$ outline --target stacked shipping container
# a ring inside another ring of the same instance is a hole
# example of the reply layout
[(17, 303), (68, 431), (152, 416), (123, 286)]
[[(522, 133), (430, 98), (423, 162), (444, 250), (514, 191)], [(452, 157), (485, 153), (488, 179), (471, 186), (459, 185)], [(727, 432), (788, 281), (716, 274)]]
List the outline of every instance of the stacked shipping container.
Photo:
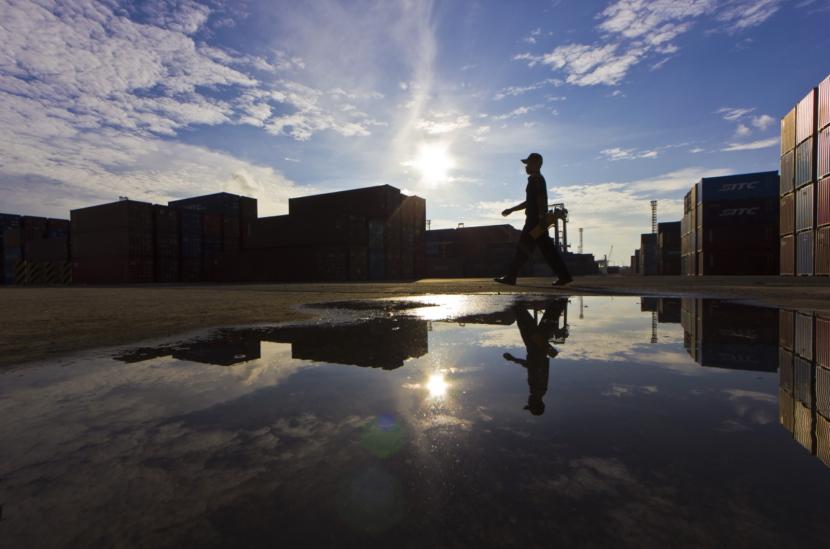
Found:
[(657, 252), (658, 274), (665, 276), (677, 275), (681, 274), (681, 228), (682, 222), (666, 222), (658, 224), (657, 241)]
[(830, 76), (822, 81), (817, 88), (811, 89), (781, 121), (781, 236), (780, 245), (781, 255), (780, 274), (801, 276), (818, 275), (830, 275)]
[(681, 223), (681, 272), (683, 275), (692, 276), (697, 274), (697, 221), (696, 214), (697, 194), (698, 184), (695, 184), (684, 197), (684, 213)]
[(28, 216), (18, 216), (3, 214), (0, 218), (0, 238), (3, 260), (1, 282), (7, 284), (67, 284), (71, 282), (71, 273), (69, 263), (69, 221)]

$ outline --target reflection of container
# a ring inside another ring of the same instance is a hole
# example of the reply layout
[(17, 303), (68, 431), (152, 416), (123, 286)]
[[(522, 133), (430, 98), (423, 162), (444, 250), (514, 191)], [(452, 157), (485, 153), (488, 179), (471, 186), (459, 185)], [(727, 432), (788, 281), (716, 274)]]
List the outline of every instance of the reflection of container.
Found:
[(814, 271), (813, 267), (814, 253), (813, 241), (814, 234), (812, 230), (809, 230), (796, 234), (796, 274), (800, 276), (807, 275), (812, 275)]
[(793, 370), (794, 357), (792, 353), (779, 347), (779, 361), (778, 365), (779, 379), (779, 387), (786, 390), (791, 393), (794, 387)]
[(794, 361), (793, 392), (796, 399), (806, 405), (811, 406), (813, 401), (812, 396), (812, 384), (813, 364), (808, 360), (795, 356)]
[(830, 422), (819, 414), (817, 414), (816, 417), (815, 429), (816, 439), (816, 455), (826, 466), (830, 467)]
[(816, 410), (826, 417), (830, 415), (830, 370), (822, 367), (816, 367), (815, 374)]
[(780, 241), (780, 275), (795, 275), (795, 235), (789, 235), (787, 236), (783, 236)]
[(813, 316), (808, 314), (800, 313), (795, 314), (795, 332), (794, 330), (795, 341), (794, 350), (797, 355), (808, 360), (812, 360), (813, 356)]
[(778, 400), (779, 408), (779, 423), (791, 433), (794, 431), (794, 397), (788, 392), (783, 390), (779, 390), (779, 396)]
[(815, 356), (817, 364), (830, 369), (830, 319), (820, 317), (816, 317), (815, 322)]
[(810, 408), (796, 401), (794, 408), (795, 410), (794, 427), (794, 438), (807, 450), (812, 453), (814, 449), (813, 440), (813, 420)]
[(779, 346), (792, 351), (794, 348), (794, 312), (789, 310), (779, 309)]

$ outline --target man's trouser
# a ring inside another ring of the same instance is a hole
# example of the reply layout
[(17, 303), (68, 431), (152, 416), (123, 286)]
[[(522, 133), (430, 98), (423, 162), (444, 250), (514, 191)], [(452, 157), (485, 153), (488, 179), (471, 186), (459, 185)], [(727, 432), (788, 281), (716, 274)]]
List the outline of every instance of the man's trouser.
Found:
[(508, 275), (513, 277), (518, 276), (519, 271), (524, 264), (528, 259), (536, 246), (538, 246), (545, 260), (554, 272), (557, 277), (566, 279), (571, 277), (566, 265), (550, 236), (546, 232), (536, 240), (530, 235), (530, 231), (536, 226), (526, 224), (522, 230), (514, 259), (510, 266)]

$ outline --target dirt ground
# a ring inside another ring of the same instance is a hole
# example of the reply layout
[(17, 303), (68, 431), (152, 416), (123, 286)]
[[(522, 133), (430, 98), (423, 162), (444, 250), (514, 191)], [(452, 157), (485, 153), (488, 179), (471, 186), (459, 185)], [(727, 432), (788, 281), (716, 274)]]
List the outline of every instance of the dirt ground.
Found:
[(151, 286), (42, 288), (4, 287), (0, 291), (0, 366), (53, 357), (79, 350), (123, 344), (209, 327), (261, 323), (275, 323), (306, 318), (299, 305), (320, 302), (431, 294), (464, 294), (489, 293), (599, 295), (648, 295), (714, 297), (752, 302), (760, 304), (830, 313), (830, 279), (817, 278), (741, 277), (648, 277), (596, 276), (578, 278), (571, 287), (555, 289), (549, 285), (552, 280), (539, 278), (521, 279), (517, 287), (505, 287), (487, 279), (429, 279), (406, 283), (378, 283)]

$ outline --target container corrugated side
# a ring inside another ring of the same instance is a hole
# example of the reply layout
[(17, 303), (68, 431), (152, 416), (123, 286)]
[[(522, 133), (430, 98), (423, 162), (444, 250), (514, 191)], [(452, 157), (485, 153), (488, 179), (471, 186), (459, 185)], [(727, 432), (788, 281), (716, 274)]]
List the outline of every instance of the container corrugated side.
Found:
[(815, 322), (815, 354), (817, 364), (826, 368), (830, 368), (830, 319), (817, 316)]
[(814, 271), (814, 231), (810, 230), (796, 234), (796, 274), (800, 276), (805, 276), (812, 275)]
[(779, 233), (781, 236), (794, 233), (795, 231), (795, 197), (794, 193), (790, 193), (781, 197), (779, 208)]
[(794, 188), (795, 174), (795, 150), (790, 150), (783, 155), (780, 160), (779, 194), (782, 195), (792, 192)]
[(814, 193), (815, 189), (814, 185), (807, 185), (800, 188), (796, 191), (796, 202), (795, 211), (796, 219), (795, 221), (796, 231), (802, 231), (814, 228)]
[(820, 131), (817, 140), (817, 166), (816, 168), (817, 172), (816, 176), (819, 178), (826, 176), (830, 173), (830, 126)]
[(795, 274), (795, 235), (782, 236), (780, 240), (780, 254), (779, 256), (780, 262), (779, 275), (789, 275), (791, 276)]
[(815, 372), (815, 383), (816, 405), (817, 411), (826, 417), (830, 415), (830, 370), (820, 367), (816, 367)]
[(779, 423), (792, 434), (794, 430), (794, 399), (792, 394), (784, 390), (779, 390), (778, 404), (779, 408)]
[(812, 315), (798, 312), (795, 316), (795, 329), (794, 333), (795, 339), (795, 345), (794, 350), (797, 355), (808, 360), (812, 360), (813, 356), (813, 329), (814, 319)]
[(778, 367), (779, 381), (779, 387), (788, 391), (792, 393), (794, 384), (793, 371), (794, 357), (792, 353), (783, 348), (779, 348), (779, 363)]
[(815, 257), (814, 266), (815, 274), (825, 276), (830, 275), (830, 226), (820, 228), (816, 230), (815, 247)]
[(830, 76), (828, 76), (818, 85), (818, 128), (820, 129), (830, 125)]
[(830, 176), (819, 181), (816, 186), (816, 225), (819, 226), (830, 225)]
[(815, 454), (822, 462), (825, 466), (830, 467), (830, 422), (820, 414), (817, 414), (815, 418), (815, 429), (816, 447)]
[(811, 137), (815, 130), (815, 112), (816, 92), (815, 88), (810, 90), (804, 98), (797, 103), (796, 108), (796, 143), (800, 144), (807, 138)]
[(814, 449), (813, 444), (813, 418), (811, 408), (800, 403), (796, 400), (795, 404), (794, 423), (794, 437), (797, 442), (809, 452), (812, 453)]
[(781, 120), (781, 156), (795, 148), (796, 143), (795, 141), (796, 135), (795, 129), (796, 125), (796, 107), (793, 107)]
[(812, 390), (812, 381), (814, 365), (811, 361), (795, 356), (793, 366), (793, 392), (796, 400), (808, 406), (812, 406), (813, 401)]
[(814, 181), (813, 148), (812, 138), (808, 138), (806, 141), (798, 145), (795, 152), (795, 184), (796, 188), (809, 184)]
[(779, 309), (779, 346), (791, 351), (794, 349), (794, 330), (795, 314), (792, 310)]

